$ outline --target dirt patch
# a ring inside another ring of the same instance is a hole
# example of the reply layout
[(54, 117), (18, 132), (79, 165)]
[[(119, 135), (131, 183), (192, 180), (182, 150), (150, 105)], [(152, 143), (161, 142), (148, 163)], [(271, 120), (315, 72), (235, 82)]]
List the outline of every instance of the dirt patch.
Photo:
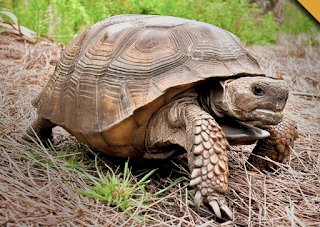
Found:
[[(65, 225), (88, 226), (96, 225), (117, 226), (219, 226), (209, 208), (202, 206), (199, 214), (194, 212), (191, 196), (187, 193), (187, 181), (175, 186), (162, 197), (153, 201), (149, 207), (138, 203), (132, 210), (131, 216), (119, 211), (118, 207), (109, 207), (94, 200), (78, 194), (79, 190), (88, 188), (88, 184), (76, 170), (66, 167), (64, 162), (53, 155), (52, 150), (26, 143), (21, 138), (27, 125), (35, 118), (35, 110), (31, 105), (31, 100), (37, 95), (48, 80), (63, 49), (62, 45), (54, 43), (45, 43), (31, 44), (10, 34), (2, 33), (0, 37), (0, 98), (0, 224), (9, 226), (24, 225), (36, 226), (43, 225)], [(320, 91), (319, 87), (320, 69), (320, 48), (307, 48), (296, 41), (296, 47), (290, 42), (283, 42), (276, 46), (263, 47), (254, 46), (250, 48), (268, 74), (272, 76), (282, 76), (292, 88), (286, 111), (289, 116), (298, 123), (299, 137), (287, 164), (279, 164), (279, 169), (273, 173), (250, 172), (245, 169), (245, 163), (251, 147), (238, 147), (230, 151), (230, 190), (227, 197), (234, 212), (235, 220), (223, 224), (223, 226), (318, 226), (320, 222), (320, 126)], [(160, 170), (153, 177), (149, 192), (156, 191), (171, 184), (174, 180), (181, 176), (189, 177), (185, 157), (175, 157), (169, 160), (148, 162), (142, 161), (133, 161), (132, 166), (136, 177), (157, 166)], [(80, 148), (74, 152), (81, 153), (81, 149), (91, 150), (87, 146), (78, 145), (76, 140), (62, 129), (58, 128), (54, 131), (56, 141), (54, 145), (56, 150), (76, 147)], [(101, 157), (102, 161), (115, 168), (124, 160), (111, 160)], [(87, 160), (93, 159), (93, 155), (88, 151)]]

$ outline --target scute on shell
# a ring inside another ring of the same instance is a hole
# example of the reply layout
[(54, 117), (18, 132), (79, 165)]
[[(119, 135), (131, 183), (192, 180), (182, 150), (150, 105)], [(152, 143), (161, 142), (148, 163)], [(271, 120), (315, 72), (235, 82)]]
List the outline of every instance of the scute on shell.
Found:
[(238, 38), (233, 34), (218, 27), (206, 23), (166, 16), (140, 15), (118, 15), (106, 19), (92, 26), (77, 36), (66, 48), (58, 63), (54, 73), (46, 86), (33, 102), (34, 106), (38, 108), (38, 114), (42, 117), (65, 128), (80, 140), (92, 146), (98, 146), (107, 151), (111, 147), (132, 147), (139, 151), (143, 151), (143, 142), (146, 125), (153, 113), (179, 93), (208, 78), (215, 77), (228, 77), (240, 74), (257, 75), (263, 75), (258, 63), (246, 52)]

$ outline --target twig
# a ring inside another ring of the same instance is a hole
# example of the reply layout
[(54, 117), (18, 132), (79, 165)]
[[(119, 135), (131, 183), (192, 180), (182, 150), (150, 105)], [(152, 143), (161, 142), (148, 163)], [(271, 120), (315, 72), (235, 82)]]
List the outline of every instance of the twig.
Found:
[(291, 92), (292, 95), (304, 96), (312, 98), (320, 98), (320, 95), (318, 95), (311, 93), (297, 92)]
[(295, 221), (297, 223), (302, 227), (306, 227), (306, 225), (305, 225), (294, 215), (293, 210), (290, 211), (288, 207), (285, 207), (285, 209), (290, 220), (291, 220), (292, 224), (292, 226), (296, 226), (294, 225)]

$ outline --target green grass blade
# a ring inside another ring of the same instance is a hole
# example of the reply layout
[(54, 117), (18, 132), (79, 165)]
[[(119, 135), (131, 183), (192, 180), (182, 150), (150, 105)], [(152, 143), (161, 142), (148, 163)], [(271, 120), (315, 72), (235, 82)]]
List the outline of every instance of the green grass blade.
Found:
[(148, 178), (156, 171), (159, 169), (154, 169), (152, 170), (141, 179), (138, 183), (138, 185), (145, 184), (147, 183), (146, 180)]
[(163, 193), (168, 190), (172, 187), (185, 180), (189, 180), (185, 177), (181, 177), (177, 179), (173, 182), (167, 187), (153, 194), (155, 196), (157, 196)]

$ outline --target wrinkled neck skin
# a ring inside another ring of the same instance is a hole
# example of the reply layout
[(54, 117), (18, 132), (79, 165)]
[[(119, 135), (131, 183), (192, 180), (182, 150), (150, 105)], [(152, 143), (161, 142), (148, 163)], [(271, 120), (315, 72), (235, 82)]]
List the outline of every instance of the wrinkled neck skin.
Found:
[[(211, 114), (214, 118), (218, 117), (219, 118), (225, 117), (226, 115), (226, 111), (224, 107), (225, 106), (224, 101), (223, 103), (225, 93), (224, 90), (224, 81), (212, 81), (205, 85), (201, 85), (197, 88), (199, 96), (198, 97), (198, 101), (201, 107), (207, 112)], [(214, 86), (210, 86), (211, 83)]]

